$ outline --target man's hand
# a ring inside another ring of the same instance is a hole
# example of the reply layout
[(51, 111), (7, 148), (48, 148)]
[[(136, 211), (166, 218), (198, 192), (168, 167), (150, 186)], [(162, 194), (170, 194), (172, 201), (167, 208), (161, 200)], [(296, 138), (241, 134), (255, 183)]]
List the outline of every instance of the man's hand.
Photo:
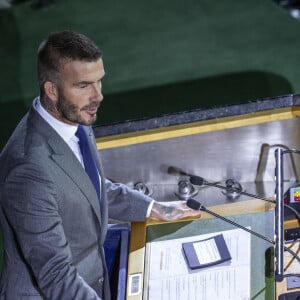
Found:
[(172, 221), (188, 217), (196, 217), (201, 215), (201, 212), (196, 210), (191, 209), (187, 206), (185, 202), (182, 202), (174, 204), (166, 202), (157, 202), (155, 201), (152, 208), (149, 218), (151, 219), (168, 221)]

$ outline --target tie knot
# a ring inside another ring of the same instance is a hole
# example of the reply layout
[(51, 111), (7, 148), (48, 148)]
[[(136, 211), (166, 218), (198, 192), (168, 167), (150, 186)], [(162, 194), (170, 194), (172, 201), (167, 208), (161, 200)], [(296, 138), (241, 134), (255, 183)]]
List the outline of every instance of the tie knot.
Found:
[(82, 141), (87, 141), (87, 136), (83, 126), (82, 125), (78, 125), (77, 131), (75, 133), (76, 136), (78, 137), (79, 141), (84, 142)]

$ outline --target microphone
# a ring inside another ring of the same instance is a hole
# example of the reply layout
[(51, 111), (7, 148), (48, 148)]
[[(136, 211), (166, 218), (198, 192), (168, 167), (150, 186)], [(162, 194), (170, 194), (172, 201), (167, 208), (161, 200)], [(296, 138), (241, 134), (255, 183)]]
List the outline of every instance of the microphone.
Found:
[(235, 192), (244, 195), (259, 199), (265, 201), (273, 203), (277, 203), (276, 202), (275, 200), (271, 200), (260, 196), (248, 193), (244, 191), (242, 191), (242, 189), (240, 185), (236, 186), (233, 183), (231, 179), (227, 180), (229, 186), (223, 186), (216, 183), (211, 183), (207, 181), (203, 178), (198, 176), (190, 176), (190, 182), (194, 185), (201, 186), (203, 185), (210, 186), (225, 190), (229, 192)]
[(173, 166), (169, 166), (167, 170), (167, 173), (171, 175), (176, 175), (189, 176), (189, 177), (194, 175), (188, 173), (177, 167)]
[(195, 200), (191, 198), (187, 200), (186, 204), (189, 208), (206, 212), (216, 217), (217, 218), (222, 220), (230, 224), (243, 230), (260, 238), (274, 245), (275, 245), (275, 242), (272, 240), (260, 234), (241, 225), (222, 216), (208, 209), (202, 205), (202, 204)]
[[(191, 209), (203, 211), (219, 219), (245, 231), (256, 236), (257, 237), (266, 241), (273, 245), (277, 246), (276, 245), (275, 241), (269, 238), (264, 236), (261, 234), (249, 229), (248, 228), (226, 218), (204, 207), (201, 203), (191, 198), (187, 200), (186, 205)], [(294, 251), (289, 248), (285, 246), (284, 245), (284, 250), (288, 252), (300, 263), (300, 257)], [(300, 277), (300, 275), (294, 274), (292, 275)], [(290, 275), (285, 275), (282, 277), (287, 277)]]
[[(210, 186), (218, 188), (225, 190), (229, 192), (242, 194), (265, 201), (270, 202), (276, 204), (276, 200), (273, 200), (269, 199), (256, 195), (248, 193), (244, 191), (242, 191), (241, 187), (235, 187), (233, 182), (229, 182), (234, 180), (229, 179), (225, 182), (227, 183), (228, 181), (229, 185), (230, 186), (222, 186), (216, 183), (211, 183), (207, 181), (203, 178), (198, 176), (192, 175), (194, 176), (190, 176), (190, 182), (194, 185), (202, 186), (203, 185)], [(288, 204), (283, 203), (284, 207), (290, 210), (296, 217), (300, 222), (300, 215), (298, 211)]]
[(191, 176), (190, 178), (190, 182), (194, 185), (202, 186), (203, 185), (215, 185), (212, 183), (210, 184), (210, 183), (204, 180), (204, 178), (197, 176)]

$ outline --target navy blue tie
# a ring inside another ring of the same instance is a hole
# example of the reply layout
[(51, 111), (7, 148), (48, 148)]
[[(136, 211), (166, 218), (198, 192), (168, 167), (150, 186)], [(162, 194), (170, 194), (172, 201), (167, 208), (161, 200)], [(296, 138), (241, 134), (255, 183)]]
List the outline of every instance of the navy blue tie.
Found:
[(99, 201), (100, 199), (100, 185), (99, 174), (97, 169), (95, 160), (92, 154), (92, 153), (89, 142), (88, 143), (88, 138), (83, 126), (79, 125), (77, 130), (75, 134), (79, 139), (79, 145), (81, 152), (83, 160), (85, 170), (93, 184), (97, 193), (98, 197)]

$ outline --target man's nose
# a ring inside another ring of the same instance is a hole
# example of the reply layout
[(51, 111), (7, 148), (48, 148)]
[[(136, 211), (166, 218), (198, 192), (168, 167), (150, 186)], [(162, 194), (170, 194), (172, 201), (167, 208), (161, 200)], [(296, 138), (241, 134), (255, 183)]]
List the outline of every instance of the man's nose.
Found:
[(102, 101), (103, 99), (102, 89), (101, 85), (97, 84), (95, 84), (93, 88), (93, 99), (95, 99), (99, 101)]

